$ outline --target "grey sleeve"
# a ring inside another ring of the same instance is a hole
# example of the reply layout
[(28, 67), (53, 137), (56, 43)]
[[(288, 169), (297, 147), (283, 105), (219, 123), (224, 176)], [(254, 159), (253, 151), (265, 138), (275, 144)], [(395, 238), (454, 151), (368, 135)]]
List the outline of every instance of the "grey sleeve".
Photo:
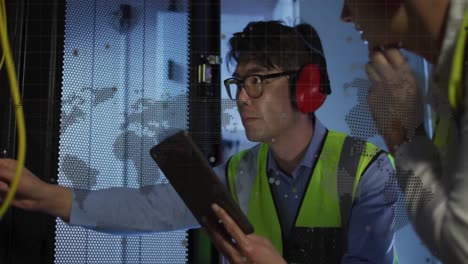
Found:
[[(439, 153), (431, 141), (426, 137), (418, 137), (403, 146), (396, 152), (395, 159), (397, 167), (397, 176), (406, 197), (406, 201), (413, 224), (417, 233), (434, 254), (438, 255), (444, 263), (464, 263), (468, 258), (468, 116), (465, 112), (461, 125), (459, 145), (453, 149), (449, 160), (440, 159)], [(440, 162), (449, 162), (447, 169)]]
[(199, 227), (198, 223), (176, 192), (170, 184), (160, 184), (142, 187), (138, 189), (132, 188), (112, 188), (94, 191), (78, 189), (73, 189), (73, 197), (70, 224), (108, 233), (121, 234), (136, 234), (149, 232), (167, 231)]
[[(134, 188), (127, 188), (119, 187), (93, 191), (80, 189), (73, 189), (72, 207), (70, 219), (70, 224), (108, 233), (121, 234), (135, 234), (151, 232), (167, 231), (199, 227), (199, 224), (177, 193), (170, 184), (160, 184), (142, 187), (138, 189)], [(213, 168), (218, 175), (220, 180), (225, 184), (224, 173), (224, 165)]]

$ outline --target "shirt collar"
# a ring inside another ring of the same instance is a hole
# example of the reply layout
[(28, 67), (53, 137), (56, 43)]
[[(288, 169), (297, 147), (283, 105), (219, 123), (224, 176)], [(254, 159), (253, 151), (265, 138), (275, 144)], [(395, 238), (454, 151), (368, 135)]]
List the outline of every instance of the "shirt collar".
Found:
[[(320, 121), (316, 116), (315, 118), (314, 131), (311, 140), (308, 145), (304, 156), (298, 166), (295, 170), (299, 167), (303, 166), (312, 169), (315, 160), (319, 153), (320, 147), (323, 141), (326, 134), (327, 129)], [(276, 171), (280, 171), (276, 161), (274, 159), (269, 147), (268, 154), (268, 158), (267, 171), (270, 172), (271, 170)], [(293, 173), (293, 177), (296, 177), (295, 173)]]

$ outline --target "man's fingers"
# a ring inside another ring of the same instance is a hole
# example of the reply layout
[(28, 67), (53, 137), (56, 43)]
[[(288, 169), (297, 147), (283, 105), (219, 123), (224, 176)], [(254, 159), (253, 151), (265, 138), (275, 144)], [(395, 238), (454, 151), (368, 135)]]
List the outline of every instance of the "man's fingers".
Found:
[(409, 65), (407, 63), (406, 58), (405, 58), (400, 50), (396, 48), (392, 48), (390, 49), (386, 49), (383, 53), (386, 59), (390, 64), (396, 71), (409, 69)]
[(14, 176), (14, 172), (16, 172), (16, 166), (17, 162), (15, 160), (9, 159), (0, 158), (0, 179), (2, 179), (4, 181), (9, 182), (11, 181), (13, 176)]
[(383, 51), (375, 51), (370, 54), (370, 60), (368, 64), (370, 64), (376, 73), (377, 76), (379, 76), (379, 80), (382, 81), (391, 81), (397, 78), (398, 77), (397, 72), (394, 68), (393, 66), (386, 56)]
[(245, 248), (248, 244), (248, 242), (245, 235), (238, 225), (237, 224), (229, 215), (225, 210), (216, 204), (213, 204), (212, 207), (216, 214), (222, 221), (224, 224), (224, 226), (229, 234), (234, 238), (237, 244), (239, 244), (239, 245), (241, 249)]
[(0, 190), (8, 190), (9, 189), (9, 185), (6, 183), (2, 181), (0, 181)]
[[(393, 80), (390, 78), (399, 79), (405, 79), (414, 78), (411, 71), (410, 67), (406, 59), (400, 49), (396, 48), (390, 48), (383, 51), (378, 55), (376, 55), (375, 59), (379, 64), (384, 66), (379, 66), (377, 67), (383, 71), (379, 73), (387, 76), (386, 80)], [(383, 58), (379, 55), (383, 55)]]
[(9, 169), (16, 168), (16, 160), (5, 158), (0, 158), (0, 169)]
[(379, 82), (381, 81), (381, 77), (375, 69), (373, 64), (368, 63), (368, 64), (365, 65), (365, 70), (367, 74), (370, 81), (375, 82)]
[(369, 58), (370, 62), (373, 63), (381, 65), (390, 65), (390, 63), (384, 54), (383, 51), (375, 51), (370, 53)]
[(8, 186), (9, 185), (3, 182), (0, 182), (0, 197), (3, 196), (5, 196), (7, 194), (10, 189), (10, 187)]
[(228, 258), (231, 263), (241, 263), (243, 262), (243, 258), (239, 252), (232, 243), (232, 241), (229, 241), (227, 237), (223, 236), (212, 223), (208, 223), (204, 222), (203, 225), (206, 231), (211, 238), (215, 245), (222, 254)]

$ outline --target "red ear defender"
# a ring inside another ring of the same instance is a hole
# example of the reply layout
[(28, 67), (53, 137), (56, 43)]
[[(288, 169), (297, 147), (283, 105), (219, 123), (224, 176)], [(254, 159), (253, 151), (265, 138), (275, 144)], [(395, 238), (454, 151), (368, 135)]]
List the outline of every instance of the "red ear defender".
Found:
[(303, 113), (309, 113), (314, 112), (320, 108), (324, 102), (326, 98), (327, 94), (323, 90), (321, 86), (321, 76), (319, 67), (315, 64), (307, 64), (302, 67), (298, 74), (296, 81), (296, 94), (296, 101), (299, 111)]

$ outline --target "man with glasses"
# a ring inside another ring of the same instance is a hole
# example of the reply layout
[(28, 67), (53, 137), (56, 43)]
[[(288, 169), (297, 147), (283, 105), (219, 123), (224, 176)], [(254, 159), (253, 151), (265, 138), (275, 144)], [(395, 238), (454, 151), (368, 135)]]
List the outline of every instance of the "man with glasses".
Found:
[[(395, 258), (393, 246), (394, 238), (393, 225), (395, 196), (387, 190), (393, 185), (390, 179), (393, 168), (388, 155), (371, 144), (327, 129), (314, 114), (322, 105), (331, 91), (321, 42), (314, 28), (306, 23), (291, 27), (275, 21), (249, 23), (242, 32), (236, 33), (230, 40), (231, 50), (228, 55), (229, 61), (237, 63), (233, 77), (224, 81), (228, 94), (237, 104), (247, 138), (252, 141), (259, 142), (257, 146), (234, 155), (224, 164), (214, 169), (254, 226), (255, 234), (249, 235), (250, 239), (259, 240), (267, 247), (276, 248), (278, 260), (282, 256), (290, 263), (353, 263), (358, 262), (393, 263)], [(104, 231), (135, 232), (164, 231), (195, 227), (198, 223), (170, 185), (145, 186), (140, 189), (118, 188), (94, 191), (74, 190), (41, 182), (26, 170), (23, 175), (15, 205), (25, 209), (42, 211), (60, 217), (71, 224)], [(229, 257), (232, 262), (260, 261), (241, 254), (231, 254), (233, 249), (232, 241), (226, 241), (207, 227), (218, 248)], [(7, 184), (14, 174), (14, 161), (0, 159), (0, 179)], [(0, 190), (6, 192), (6, 184), (0, 184)]]
[[(229, 97), (236, 101), (248, 139), (261, 144), (232, 156), (226, 166), (226, 180), (228, 187), (254, 226), (255, 235), (248, 235), (249, 239), (258, 240), (268, 247), (273, 246), (288, 262), (347, 263), (363, 261), (378, 263), (394, 263), (393, 241), (394, 235), (392, 224), (394, 217), (393, 207), (396, 197), (385, 191), (394, 186), (389, 181), (393, 169), (387, 154), (370, 144), (327, 129), (314, 114), (321, 106), (331, 91), (321, 43), (316, 31), (309, 25), (305, 24), (290, 27), (274, 21), (266, 22), (253, 22), (247, 25), (242, 32), (235, 33), (229, 42), (231, 47), (227, 61), (237, 63), (233, 76), (224, 81)], [(267, 259), (251, 259), (237, 250), (229, 243), (212, 234), (218, 247), (235, 262), (247, 257), (248, 261), (268, 263)]]

